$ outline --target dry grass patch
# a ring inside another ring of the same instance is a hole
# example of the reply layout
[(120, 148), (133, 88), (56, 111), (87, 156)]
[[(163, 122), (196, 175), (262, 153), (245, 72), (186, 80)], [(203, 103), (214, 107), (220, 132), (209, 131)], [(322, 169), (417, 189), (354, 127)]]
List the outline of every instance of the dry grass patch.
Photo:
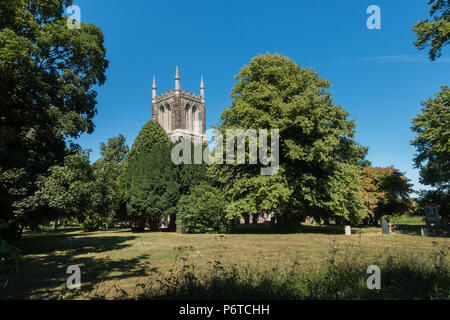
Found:
[(173, 233), (150, 233), (136, 234), (123, 230), (106, 232), (84, 233), (72, 230), (67, 234), (60, 231), (53, 234), (27, 236), (16, 244), (23, 249), (25, 255), (24, 264), (19, 273), (11, 277), (6, 288), (0, 291), (0, 299), (57, 299), (67, 279), (66, 268), (70, 265), (79, 265), (82, 272), (82, 290), (87, 293), (93, 290), (100, 284), (106, 288), (116, 286), (128, 292), (134, 292), (137, 284), (144, 275), (145, 266), (155, 268), (164, 273), (172, 269), (177, 252), (173, 248), (188, 247), (192, 248), (189, 258), (199, 271), (207, 270), (211, 261), (220, 260), (224, 266), (251, 266), (262, 270), (290, 265), (297, 261), (303, 269), (317, 269), (326, 263), (332, 248), (359, 247), (366, 254), (368, 258), (400, 249), (419, 255), (430, 254), (433, 248), (433, 242), (449, 246), (449, 238), (426, 238), (412, 235), (394, 234), (390, 236), (382, 236), (380, 230), (374, 229), (373, 232), (365, 232), (350, 236), (313, 233), (289, 234), (240, 234), (218, 235), (184, 235)]

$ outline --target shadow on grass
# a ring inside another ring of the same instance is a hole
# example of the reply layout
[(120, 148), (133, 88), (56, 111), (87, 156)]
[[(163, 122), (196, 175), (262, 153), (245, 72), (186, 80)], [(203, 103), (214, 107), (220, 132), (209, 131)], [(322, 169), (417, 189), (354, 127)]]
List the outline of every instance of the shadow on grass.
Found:
[[(426, 225), (419, 225), (401, 224), (397, 224), (396, 226), (395, 224), (393, 231), (398, 234), (417, 236), (421, 236), (421, 230), (422, 228), (426, 228)], [(442, 230), (437, 230), (435, 229), (430, 232), (428, 236), (431, 237), (443, 237), (448, 238), (450, 237), (450, 233)]]
[(36, 296), (40, 299), (56, 299), (66, 285), (66, 281), (70, 275), (65, 272), (70, 265), (78, 265), (81, 270), (81, 279), (83, 292), (91, 291), (98, 285), (106, 281), (117, 281), (128, 278), (142, 276), (145, 268), (142, 261), (150, 257), (146, 254), (129, 259), (122, 259), (113, 261), (107, 256), (108, 252), (119, 250), (131, 246), (130, 241), (138, 238), (134, 236), (124, 236), (90, 237), (85, 234), (75, 235), (59, 235), (43, 236), (39, 238), (28, 237), (20, 240), (18, 244), (24, 254), (24, 262), (18, 273), (10, 276), (5, 289), (3, 286), (5, 279), (0, 279), (0, 299), (28, 299)]
[[(342, 225), (320, 225), (298, 224), (293, 224), (288, 226), (284, 226), (265, 224), (248, 224), (250, 225), (241, 224), (233, 227), (231, 231), (232, 234), (294, 234), (298, 233), (307, 234), (345, 235), (345, 227)], [(425, 225), (398, 224), (394, 226), (392, 231), (397, 234), (416, 236), (421, 236), (421, 228), (426, 228)], [(376, 233), (381, 234), (381, 227), (365, 226), (358, 226), (351, 229), (352, 234)], [(448, 238), (450, 237), (450, 233), (442, 230), (434, 230), (429, 233), (429, 237), (435, 237)]]
[(242, 224), (238, 225), (234, 225), (230, 233), (233, 234), (271, 234), (276, 233), (273, 231), (275, 231), (273, 226), (269, 224), (252, 224), (244, 225), (246, 224)]
[[(188, 263), (188, 255), (182, 260), (177, 272), (170, 275), (158, 286), (149, 289), (141, 298), (155, 300), (208, 300), (212, 299), (225, 300), (279, 300), (328, 300), (341, 299), (345, 300), (362, 299), (366, 300), (375, 299), (450, 299), (450, 272), (448, 264), (449, 245), (435, 245), (429, 256), (419, 256), (399, 248), (393, 251), (388, 250), (376, 257), (370, 257), (359, 247), (332, 247), (327, 262), (318, 270), (303, 269), (297, 261), (291, 266), (276, 266), (266, 271), (250, 266), (244, 268), (236, 266), (225, 266), (219, 261), (215, 261), (205, 273), (197, 273), (195, 266)], [(382, 274), (380, 290), (368, 290), (367, 285), (367, 267), (373, 264), (379, 266)]]
[[(234, 226), (231, 232), (233, 234), (294, 234), (298, 233), (309, 234), (318, 234), (341, 235), (345, 234), (345, 227), (342, 225), (315, 225), (301, 224), (299, 223), (286, 226), (275, 225), (265, 224), (251, 224), (247, 225), (243, 224)], [(376, 230), (376, 228), (367, 226), (363, 226), (356, 228), (352, 228), (352, 234), (356, 234), (363, 233)], [(380, 231), (381, 234), (381, 228)]]

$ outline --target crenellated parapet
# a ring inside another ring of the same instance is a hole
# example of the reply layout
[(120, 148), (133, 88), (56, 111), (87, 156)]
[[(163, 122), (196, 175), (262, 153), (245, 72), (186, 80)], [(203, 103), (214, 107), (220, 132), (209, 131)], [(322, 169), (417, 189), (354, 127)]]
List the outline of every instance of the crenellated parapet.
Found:
[(175, 96), (174, 91), (175, 90), (172, 90), (165, 92), (161, 94), (155, 96), (154, 100), (153, 98), (153, 103), (157, 103), (166, 100)]
[(192, 100), (197, 101), (200, 103), (202, 103), (204, 99), (205, 98), (197, 94), (191, 92), (187, 92), (185, 89), (181, 94), (182, 97), (188, 99)]

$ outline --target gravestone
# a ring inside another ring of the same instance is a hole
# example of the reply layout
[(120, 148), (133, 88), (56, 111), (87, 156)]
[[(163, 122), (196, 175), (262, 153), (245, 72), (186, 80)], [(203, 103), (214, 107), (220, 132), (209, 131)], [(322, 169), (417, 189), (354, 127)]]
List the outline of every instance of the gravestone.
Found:
[(425, 205), (425, 211), (427, 227), (430, 228), (439, 228), (440, 224), (440, 219), (437, 206), (435, 204), (429, 203)]
[(428, 237), (429, 235), (428, 229), (426, 228), (421, 228), (421, 236)]
[(382, 234), (384, 235), (388, 235), (390, 234), (390, 230), (389, 223), (387, 220), (383, 218), (381, 223), (382, 229)]
[(349, 225), (345, 226), (345, 235), (351, 235), (351, 226), (347, 226)]
[(306, 224), (310, 224), (310, 225), (314, 224), (315, 221), (313, 217), (308, 216), (307, 218), (306, 216), (305, 222)]
[(271, 217), (270, 222), (271, 225), (276, 225), (277, 223), (277, 218), (275, 215)]

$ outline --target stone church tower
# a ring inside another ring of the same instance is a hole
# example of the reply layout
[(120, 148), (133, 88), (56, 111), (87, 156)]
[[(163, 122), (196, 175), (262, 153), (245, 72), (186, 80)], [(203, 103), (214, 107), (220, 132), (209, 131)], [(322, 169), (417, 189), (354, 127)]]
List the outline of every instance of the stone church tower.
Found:
[(200, 91), (200, 95), (181, 90), (179, 73), (177, 65), (175, 79), (175, 89), (159, 95), (157, 95), (156, 81), (153, 77), (152, 98), (152, 119), (158, 121), (168, 134), (172, 141), (176, 141), (182, 139), (190, 139), (197, 143), (208, 143), (205, 134), (206, 130), (205, 121), (205, 92), (204, 88), (203, 77), (201, 77)]

